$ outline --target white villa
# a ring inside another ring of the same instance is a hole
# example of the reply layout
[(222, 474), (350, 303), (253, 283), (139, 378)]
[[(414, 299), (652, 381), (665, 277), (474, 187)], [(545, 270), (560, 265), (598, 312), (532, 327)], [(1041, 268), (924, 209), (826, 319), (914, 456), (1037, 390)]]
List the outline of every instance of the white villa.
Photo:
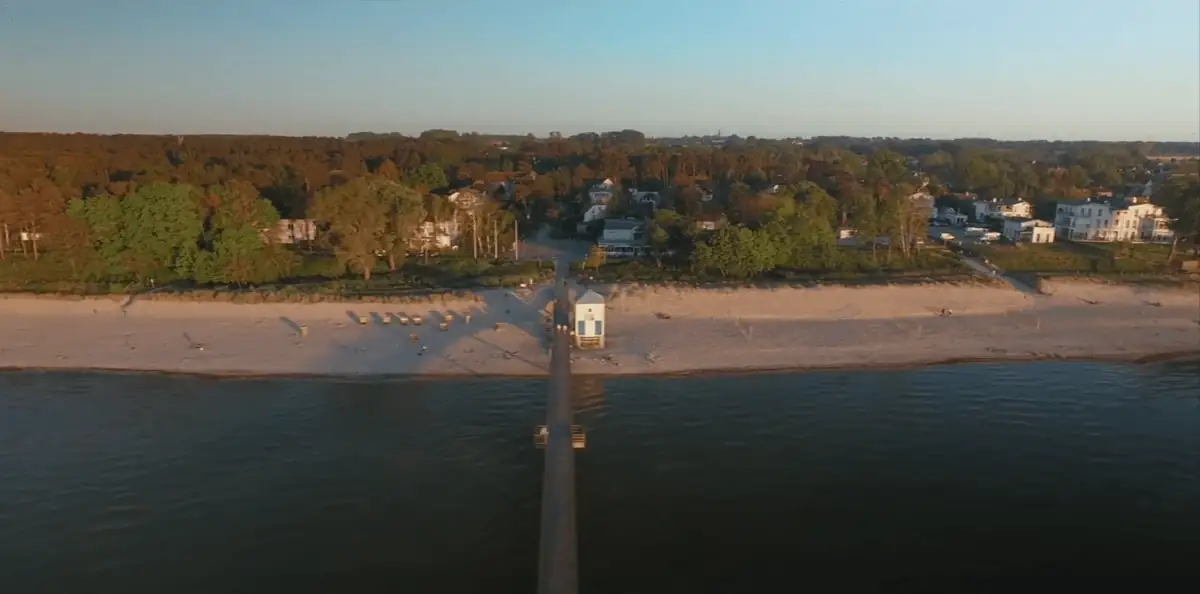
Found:
[(1053, 224), (1047, 221), (1024, 218), (1012, 218), (1004, 220), (1002, 235), (1014, 243), (1052, 243), (1055, 238), (1055, 228)]
[(615, 196), (616, 187), (614, 182), (609, 178), (590, 187), (587, 192), (588, 202), (584, 205), (582, 221), (578, 227), (581, 232), (585, 229), (587, 224), (605, 218), (607, 214), (607, 209), (609, 204)]
[(1134, 199), (1101, 201), (1089, 198), (1058, 202), (1054, 224), (1058, 236), (1067, 239), (1081, 241), (1124, 241), (1164, 243), (1173, 240), (1174, 232), (1168, 228), (1168, 218), (1164, 216), (1162, 208), (1143, 200)]
[(1014, 198), (998, 199), (994, 198), (989, 200), (977, 200), (973, 203), (975, 210), (975, 220), (980, 221), (1001, 218), (1028, 218), (1032, 216), (1032, 204), (1020, 198)]

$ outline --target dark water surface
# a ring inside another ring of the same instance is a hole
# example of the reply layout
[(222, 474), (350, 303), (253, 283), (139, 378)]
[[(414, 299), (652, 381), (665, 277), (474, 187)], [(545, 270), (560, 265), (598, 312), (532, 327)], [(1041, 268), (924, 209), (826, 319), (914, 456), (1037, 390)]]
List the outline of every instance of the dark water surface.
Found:
[[(1193, 587), (1200, 576), (1200, 363), (1143, 366), (1043, 363), (966, 366), (883, 372), (836, 372), (671, 379), (576, 379), (576, 401), (590, 441), (577, 462), (582, 593), (586, 594), (901, 591), (1003, 591), (1086, 586)], [(47, 373), (0, 373), (0, 592), (204, 594), (328, 592), (531, 593), (535, 590), (542, 453), (531, 442), (545, 402), (545, 382), (527, 380), (399, 381), (368, 383), (297, 380), (225, 381), (177, 377)]]

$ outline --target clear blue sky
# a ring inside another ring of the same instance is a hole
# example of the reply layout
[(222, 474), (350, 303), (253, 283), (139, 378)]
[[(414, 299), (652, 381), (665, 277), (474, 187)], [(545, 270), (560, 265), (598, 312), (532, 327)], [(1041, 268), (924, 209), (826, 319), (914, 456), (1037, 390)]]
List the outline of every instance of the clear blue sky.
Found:
[(1200, 140), (1200, 0), (356, 0), (6, 0), (0, 3), (0, 130), (160, 133), (247, 133), (341, 135), (356, 131), (418, 131), (430, 128), (537, 134), (635, 128), (652, 135), (722, 132), (774, 137), (825, 135), (1162, 140)]

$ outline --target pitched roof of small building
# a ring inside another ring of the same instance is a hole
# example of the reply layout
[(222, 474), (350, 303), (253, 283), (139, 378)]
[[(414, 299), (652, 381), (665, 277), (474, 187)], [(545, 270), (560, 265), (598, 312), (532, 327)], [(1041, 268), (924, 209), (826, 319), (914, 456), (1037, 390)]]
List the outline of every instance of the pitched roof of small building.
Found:
[(576, 299), (576, 304), (595, 305), (603, 304), (605, 302), (604, 297), (595, 291), (590, 289)]

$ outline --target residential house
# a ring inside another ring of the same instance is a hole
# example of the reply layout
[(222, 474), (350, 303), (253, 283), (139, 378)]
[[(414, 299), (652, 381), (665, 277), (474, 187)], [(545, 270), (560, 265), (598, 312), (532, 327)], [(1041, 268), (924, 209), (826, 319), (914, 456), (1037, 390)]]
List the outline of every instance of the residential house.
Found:
[(635, 188), (630, 190), (632, 204), (639, 204), (656, 208), (660, 206), (662, 200), (660, 192), (654, 191), (640, 191)]
[(1169, 219), (1164, 216), (1162, 208), (1141, 199), (1117, 199), (1105, 201), (1089, 199), (1060, 201), (1057, 206), (1054, 224), (1058, 236), (1070, 240), (1091, 241), (1170, 242), (1175, 235), (1168, 225)]
[(1106, 202), (1088, 198), (1076, 200), (1062, 200), (1056, 205), (1055, 226), (1057, 235), (1063, 239), (1089, 241), (1109, 241), (1107, 230), (1111, 227), (1111, 210)]
[(594, 185), (588, 190), (589, 204), (608, 204), (613, 199), (616, 186), (615, 182), (610, 177)]
[(597, 203), (587, 207), (583, 214), (583, 222), (584, 224), (599, 220), (604, 219), (607, 213), (607, 204)]
[(606, 257), (615, 259), (636, 257), (645, 246), (646, 242), (644, 222), (636, 219), (605, 219), (604, 228), (597, 244), (605, 249)]
[(967, 215), (959, 213), (956, 208), (947, 206), (939, 209), (937, 216), (938, 219), (951, 225), (960, 226), (966, 225), (968, 219)]
[(1005, 220), (1002, 233), (1004, 237), (1014, 243), (1053, 243), (1055, 236), (1055, 229), (1053, 224), (1047, 221), (1025, 218), (1010, 218)]
[(645, 225), (643, 221), (632, 219), (606, 219), (604, 229), (600, 241), (630, 243), (644, 239)]
[(283, 244), (295, 244), (302, 241), (312, 241), (316, 239), (317, 235), (317, 225), (315, 220), (309, 219), (280, 219), (270, 236), (275, 242)]
[(435, 225), (434, 221), (426, 221), (417, 227), (410, 241), (410, 248), (416, 250), (447, 249), (457, 248), (458, 241), (461, 236), (460, 225), (454, 217), (449, 219), (438, 221)]
[(1020, 198), (1009, 198), (1001, 199), (993, 198), (988, 200), (977, 200), (973, 203), (975, 210), (975, 220), (980, 221), (991, 219), (1018, 218), (1028, 218), (1032, 216), (1032, 204)]

